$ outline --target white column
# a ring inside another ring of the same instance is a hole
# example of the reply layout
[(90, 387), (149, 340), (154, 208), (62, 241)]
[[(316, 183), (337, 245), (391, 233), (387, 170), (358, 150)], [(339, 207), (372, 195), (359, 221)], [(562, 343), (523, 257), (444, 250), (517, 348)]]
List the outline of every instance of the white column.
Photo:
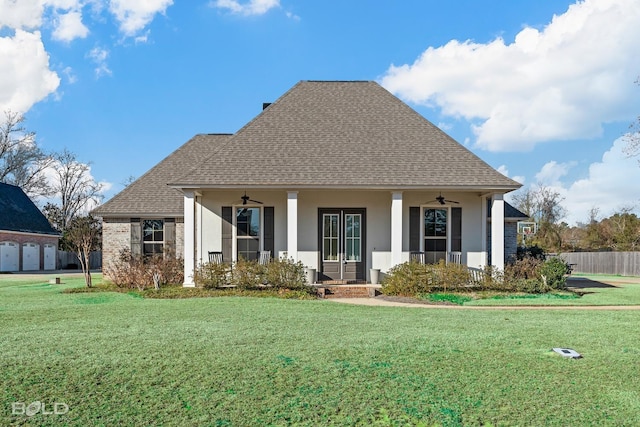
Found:
[(504, 270), (504, 205), (503, 194), (495, 194), (492, 196), (491, 213), (491, 264), (499, 270)]
[(194, 191), (184, 191), (184, 265), (184, 287), (194, 287), (195, 285), (193, 278), (195, 263), (195, 206)]
[[(488, 208), (487, 197), (481, 196), (481, 235), (481, 249), (482, 255), (481, 268), (483, 268), (487, 265), (488, 261)], [(476, 264), (471, 267), (478, 267)]]
[(298, 261), (298, 209), (298, 191), (287, 192), (287, 254), (288, 258), (293, 258), (294, 261)]
[(402, 263), (402, 253), (403, 247), (402, 243), (403, 231), (402, 223), (403, 217), (403, 197), (402, 192), (392, 192), (391, 211), (391, 267)]
[(196, 191), (194, 200), (195, 206), (194, 205), (195, 225), (195, 248), (196, 246), (195, 261), (197, 266), (200, 266), (203, 261), (207, 261), (203, 257), (203, 239), (202, 225), (203, 221), (202, 216), (202, 194)]

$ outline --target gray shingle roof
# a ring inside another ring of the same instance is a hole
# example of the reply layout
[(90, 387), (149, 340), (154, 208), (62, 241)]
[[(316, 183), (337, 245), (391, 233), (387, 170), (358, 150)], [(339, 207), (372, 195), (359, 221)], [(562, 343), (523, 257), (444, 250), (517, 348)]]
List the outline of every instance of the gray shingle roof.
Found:
[(60, 235), (51, 225), (44, 215), (29, 198), (19, 187), (3, 183), (0, 183), (0, 231), (11, 231), (53, 235)]
[(375, 82), (328, 82), (304, 81), (297, 84), (213, 152), (180, 176), (174, 176), (169, 184), (179, 187), (274, 187), (385, 188), (396, 189), (425, 188), (488, 189), (509, 191), (520, 187), (519, 183), (505, 177)]
[(107, 202), (93, 210), (92, 215), (104, 217), (115, 216), (152, 216), (165, 217), (184, 216), (182, 191), (168, 187), (167, 183), (181, 176), (200, 160), (203, 156), (207, 157), (229, 138), (229, 134), (201, 134), (195, 136)]

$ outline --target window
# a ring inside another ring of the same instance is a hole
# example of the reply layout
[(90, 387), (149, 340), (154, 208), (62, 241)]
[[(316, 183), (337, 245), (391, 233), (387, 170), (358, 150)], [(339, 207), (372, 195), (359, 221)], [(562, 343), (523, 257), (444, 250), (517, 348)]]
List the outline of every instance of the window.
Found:
[(441, 260), (446, 260), (447, 244), (447, 225), (448, 209), (436, 208), (425, 208), (424, 213), (424, 241), (425, 263), (437, 263)]
[(238, 207), (236, 210), (236, 225), (237, 259), (242, 258), (246, 260), (257, 260), (260, 249), (260, 213), (261, 209), (258, 207)]
[(142, 225), (143, 245), (143, 255), (148, 256), (158, 254), (163, 254), (164, 242), (164, 220), (144, 220)]

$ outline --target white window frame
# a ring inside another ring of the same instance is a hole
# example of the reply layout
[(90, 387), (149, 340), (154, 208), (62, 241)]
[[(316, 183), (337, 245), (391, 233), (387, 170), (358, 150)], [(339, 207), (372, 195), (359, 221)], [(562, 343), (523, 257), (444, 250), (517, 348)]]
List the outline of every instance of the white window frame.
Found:
[[(237, 213), (238, 209), (258, 208), (260, 217), (259, 222), (259, 246), (258, 250), (260, 251), (264, 250), (264, 211), (263, 206), (259, 205), (248, 204), (244, 205), (240, 204), (241, 205), (232, 205), (232, 262), (238, 262), (237, 245), (238, 234), (237, 231)], [(245, 236), (241, 236), (240, 238), (247, 237)]]
[[(146, 254), (144, 247), (145, 243), (150, 244), (162, 244), (162, 252), (159, 254), (164, 254), (166, 245), (165, 234), (166, 234), (165, 230), (165, 226), (166, 220), (163, 218), (142, 218), (140, 223), (140, 227), (141, 251), (142, 256), (152, 256), (156, 253)], [(144, 241), (145, 221), (162, 221), (162, 228), (163, 238), (161, 242), (153, 240), (151, 241)]]
[(422, 205), (420, 213), (421, 213), (420, 228), (420, 252), (426, 252), (425, 245), (425, 225), (424, 227), (425, 210), (430, 209), (434, 209), (447, 210), (446, 238), (446, 251), (447, 253), (451, 252), (451, 230), (452, 226), (451, 221), (451, 206), (437, 204), (439, 205), (428, 204), (430, 205)]

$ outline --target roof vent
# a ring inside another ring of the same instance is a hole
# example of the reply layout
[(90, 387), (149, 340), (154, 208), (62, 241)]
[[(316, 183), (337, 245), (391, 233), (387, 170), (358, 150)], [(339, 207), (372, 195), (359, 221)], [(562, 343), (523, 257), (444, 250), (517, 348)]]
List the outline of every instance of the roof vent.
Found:
[(263, 103), (262, 109), (264, 110), (272, 104), (273, 103), (269, 103), (265, 102), (266, 103)]

